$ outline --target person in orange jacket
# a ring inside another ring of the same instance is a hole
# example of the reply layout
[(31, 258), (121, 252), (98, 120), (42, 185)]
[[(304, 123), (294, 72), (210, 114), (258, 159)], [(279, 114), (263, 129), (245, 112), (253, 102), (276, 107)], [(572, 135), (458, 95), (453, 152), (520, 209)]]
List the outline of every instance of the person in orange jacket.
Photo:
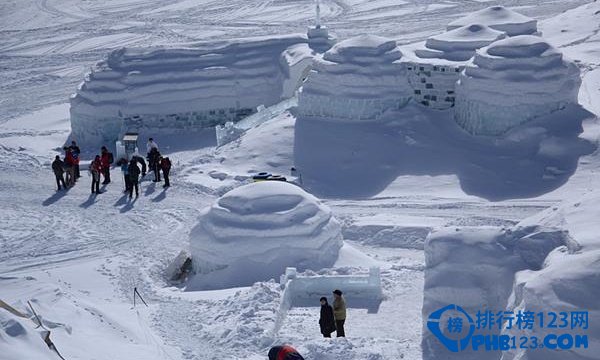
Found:
[(91, 193), (94, 194), (94, 193), (99, 194), (101, 193), (99, 188), (100, 180), (100, 175), (102, 172), (102, 164), (101, 159), (99, 155), (96, 155), (95, 158), (90, 165), (90, 171), (92, 174), (92, 178)]

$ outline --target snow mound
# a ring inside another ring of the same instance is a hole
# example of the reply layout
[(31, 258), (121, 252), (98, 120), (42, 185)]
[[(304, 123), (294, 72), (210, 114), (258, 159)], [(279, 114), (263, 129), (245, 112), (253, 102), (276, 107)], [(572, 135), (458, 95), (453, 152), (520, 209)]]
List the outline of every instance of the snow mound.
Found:
[(289, 265), (301, 269), (319, 269), (333, 265), (338, 256), (338, 252), (342, 245), (341, 227), (332, 214), (330, 209), (313, 196), (294, 185), (284, 182), (259, 182), (237, 188), (227, 193), (203, 213), (197, 226), (191, 231), (190, 238), (192, 258), (196, 274), (189, 288), (220, 288), (249, 285), (254, 282), (279, 277)]
[[(289, 36), (246, 40), (242, 42), (200, 45), (184, 48), (125, 48), (111, 52), (107, 59), (96, 64), (71, 98), (71, 118), (73, 134), (81, 142), (96, 142), (116, 139), (122, 127), (132, 130), (148, 129), (191, 130), (237, 120), (251, 113), (260, 105), (270, 106), (280, 101), (288, 82), (296, 85), (299, 79), (288, 79), (291, 75), (303, 73), (295, 69), (289, 68), (287, 63), (281, 61), (282, 53), (290, 46), (307, 43), (307, 38), (300, 36)], [(293, 89), (286, 89), (286, 93), (293, 93)], [(300, 65), (307, 66), (304, 60)]]
[(395, 41), (378, 36), (362, 35), (345, 40), (335, 45), (321, 57), (316, 58), (313, 69), (309, 75), (299, 96), (299, 105), (298, 110), (301, 117), (313, 117), (346, 121), (351, 120), (374, 120), (379, 118), (385, 110), (399, 108), (406, 104), (410, 98), (412, 91), (406, 79), (406, 73), (400, 62), (403, 53), (398, 49)]
[(446, 59), (452, 61), (465, 61), (471, 58), (477, 49), (484, 47), (495, 41), (505, 38), (506, 36), (504, 32), (495, 30), (482, 24), (473, 24), (454, 29), (444, 33), (428, 38), (425, 43), (425, 49), (418, 49), (415, 51), (416, 55), (422, 58), (437, 58)]
[(540, 37), (529, 35), (523, 35), (497, 41), (478, 51), (459, 78), (456, 88), (456, 99), (455, 118), (458, 124), (472, 134), (491, 135), (501, 134), (513, 127), (540, 116), (546, 115), (563, 108), (568, 104), (576, 103), (581, 82), (579, 70), (574, 63), (563, 58), (562, 53)]
[(525, 35), (529, 35), (537, 33), (537, 20), (533, 19), (502, 6), (492, 6), (473, 13), (451, 22), (447, 26), (447, 30), (453, 30), (462, 27), (474, 24), (483, 24), (493, 29), (507, 33), (508, 36)]
[(2, 348), (2, 359), (9, 360), (34, 359), (57, 359), (56, 354), (51, 351), (45, 343), (43, 339), (43, 330), (39, 331), (35, 330), (35, 324), (30, 320), (18, 317), (0, 308), (0, 348)]

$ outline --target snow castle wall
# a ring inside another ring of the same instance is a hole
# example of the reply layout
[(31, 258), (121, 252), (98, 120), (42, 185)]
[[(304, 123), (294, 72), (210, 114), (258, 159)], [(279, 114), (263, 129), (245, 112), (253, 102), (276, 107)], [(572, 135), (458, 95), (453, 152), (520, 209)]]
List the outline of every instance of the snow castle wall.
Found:
[(291, 87), (298, 85), (303, 68), (308, 66), (306, 56), (299, 61), (291, 64), (281, 62), (282, 53), (292, 45), (306, 44), (308, 40), (302, 36), (289, 36), (234, 43), (213, 47), (120, 49), (111, 53), (106, 60), (95, 65), (71, 98), (71, 119), (73, 136), (82, 143), (112, 142), (118, 138), (120, 132), (152, 129), (167, 132), (188, 132), (240, 119), (254, 112), (258, 105), (270, 106), (280, 101), (282, 97), (293, 92), (288, 85), (284, 93), (284, 83), (292, 81)]
[(315, 59), (314, 67), (307, 79), (299, 96), (299, 104), (298, 109), (300, 116), (342, 121), (370, 121), (377, 120), (387, 109), (397, 109), (405, 105), (409, 101), (412, 91), (406, 79), (405, 69), (399, 61), (403, 55), (394, 41), (382, 37), (367, 35), (363, 35), (342, 41), (334, 46), (322, 56)]
[(538, 36), (524, 35), (497, 41), (479, 51), (461, 74), (456, 87), (455, 121), (471, 134), (482, 135), (499, 135), (514, 127), (533, 119), (564, 108), (567, 104), (576, 103), (581, 82), (579, 70), (575, 64), (563, 58), (563, 54)]

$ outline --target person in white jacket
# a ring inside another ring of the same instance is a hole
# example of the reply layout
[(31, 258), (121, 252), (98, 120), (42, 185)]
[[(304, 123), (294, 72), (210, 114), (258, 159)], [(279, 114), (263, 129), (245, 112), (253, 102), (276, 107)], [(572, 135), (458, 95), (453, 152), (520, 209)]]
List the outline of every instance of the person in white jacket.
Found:
[(152, 139), (154, 138), (149, 138), (147, 144), (147, 153), (149, 154), (152, 148), (156, 148), (158, 151), (158, 146), (156, 142)]

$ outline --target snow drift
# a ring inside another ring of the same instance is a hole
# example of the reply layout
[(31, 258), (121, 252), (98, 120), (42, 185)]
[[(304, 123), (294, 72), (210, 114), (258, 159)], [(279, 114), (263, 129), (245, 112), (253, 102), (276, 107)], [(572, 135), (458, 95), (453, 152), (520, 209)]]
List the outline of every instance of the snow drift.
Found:
[(294, 185), (284, 182), (269, 181), (250, 184), (235, 189), (226, 194), (203, 213), (197, 226), (190, 233), (190, 244), (194, 267), (196, 274), (188, 289), (207, 288), (220, 288), (249, 285), (256, 281), (278, 278), (288, 265), (301, 269), (319, 269), (333, 265), (342, 245), (341, 227), (332, 215), (331, 210), (316, 198)]
[(299, 104), (298, 109), (300, 117), (308, 117), (346, 121), (370, 121), (378, 119), (385, 110), (392, 109), (398, 109), (407, 103), (410, 98), (412, 90), (408, 84), (405, 71), (399, 61), (402, 55), (395, 41), (378, 36), (362, 35), (340, 42), (334, 46), (322, 56), (315, 59), (314, 67), (307, 79), (299, 96)]
[(492, 6), (472, 13), (464, 17), (451, 22), (447, 26), (447, 30), (453, 30), (457, 28), (474, 24), (483, 24), (493, 29), (507, 33), (508, 36), (529, 35), (537, 33), (537, 20), (533, 19), (502, 6)]
[(537, 117), (562, 109), (568, 104), (577, 104), (578, 93), (581, 82), (578, 68), (574, 63), (563, 58), (562, 53), (540, 37), (529, 35), (522, 35), (498, 41), (478, 51), (459, 78), (456, 88), (456, 97), (455, 118), (458, 124), (472, 134), (491, 135), (501, 134), (513, 127)]

